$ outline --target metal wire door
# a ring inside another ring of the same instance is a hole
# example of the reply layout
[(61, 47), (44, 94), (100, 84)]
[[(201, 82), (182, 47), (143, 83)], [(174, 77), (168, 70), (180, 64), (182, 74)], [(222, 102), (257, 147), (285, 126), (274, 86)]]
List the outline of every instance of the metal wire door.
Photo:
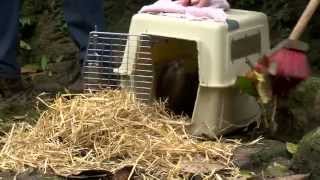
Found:
[(109, 89), (125, 89), (134, 94), (135, 98), (146, 102), (151, 100), (153, 93), (153, 64), (151, 56), (151, 38), (146, 35), (133, 35), (122, 33), (99, 32), (95, 31), (90, 33), (86, 59), (85, 59), (83, 67), (84, 85), (86, 91), (91, 91), (91, 92)]

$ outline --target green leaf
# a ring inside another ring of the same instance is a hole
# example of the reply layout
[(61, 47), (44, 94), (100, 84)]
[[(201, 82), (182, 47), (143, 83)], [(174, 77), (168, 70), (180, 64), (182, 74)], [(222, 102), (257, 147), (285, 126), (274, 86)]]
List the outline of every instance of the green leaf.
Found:
[(40, 64), (41, 62), (41, 67), (43, 71), (47, 70), (48, 66), (49, 60), (47, 56), (42, 56), (41, 59)]
[(56, 62), (58, 62), (56, 63), (62, 62), (62, 61), (64, 57), (65, 56), (61, 55), (54, 61)]
[(49, 77), (52, 77), (53, 75), (52, 71), (49, 71), (48, 74)]
[(292, 154), (296, 154), (298, 150), (298, 145), (297, 144), (289, 143), (287, 141), (286, 146), (286, 147), (289, 153), (290, 152)]
[(241, 76), (239, 77), (238, 78), (236, 82), (236, 86), (243, 92), (253, 96), (257, 96), (256, 88), (255, 87), (252, 81), (245, 77)]
[(31, 50), (32, 49), (30, 45), (24, 41), (22, 40), (20, 40), (20, 48), (27, 50)]
[(284, 176), (288, 173), (289, 169), (289, 167), (283, 164), (276, 162), (274, 162), (271, 164), (266, 168), (265, 175), (270, 176), (274, 176), (278, 177), (279, 175), (279, 177)]
[(28, 65), (24, 65), (21, 69), (21, 72), (22, 74), (35, 73), (41, 70), (41, 66), (40, 68), (39, 65), (35, 64), (26, 64)]
[(240, 173), (241, 176), (245, 178), (252, 178), (256, 176), (257, 175), (253, 172), (245, 170), (241, 170)]
[(19, 19), (20, 22), (22, 26), (23, 27), (27, 25), (32, 25), (32, 18), (30, 17), (23, 17)]

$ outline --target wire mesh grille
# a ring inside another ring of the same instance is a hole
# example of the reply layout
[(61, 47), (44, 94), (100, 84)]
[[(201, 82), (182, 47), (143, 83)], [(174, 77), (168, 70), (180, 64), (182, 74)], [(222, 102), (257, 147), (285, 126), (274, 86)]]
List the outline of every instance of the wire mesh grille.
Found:
[(153, 74), (153, 65), (151, 57), (151, 38), (146, 35), (131, 35), (123, 33), (97, 32), (91, 32), (89, 38), (89, 42), (86, 57), (83, 68), (85, 91), (98, 91), (108, 89), (113, 89), (124, 88), (135, 95), (135, 98), (144, 101), (150, 101), (152, 96)]

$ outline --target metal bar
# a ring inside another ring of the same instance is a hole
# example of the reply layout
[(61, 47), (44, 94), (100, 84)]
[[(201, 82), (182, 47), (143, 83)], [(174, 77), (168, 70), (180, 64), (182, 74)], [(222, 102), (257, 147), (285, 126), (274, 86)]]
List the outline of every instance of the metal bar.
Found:
[[(82, 72), (85, 74), (96, 74), (101, 75), (99, 74), (104, 75), (117, 75), (115, 74), (106, 73), (100, 72), (102, 73), (94, 73)], [(137, 75), (130, 75), (133, 77), (148, 78), (154, 79), (153, 78), (153, 76), (149, 76)]]
[[(99, 74), (109, 75), (113, 75), (116, 73), (112, 73), (98, 72), (91, 71), (87, 71), (83, 73), (90, 74), (94, 74), (98, 73)], [(138, 69), (140, 70), (134, 70), (140, 72), (153, 73), (153, 71), (151, 70), (142, 70)], [(113, 68), (107, 68), (110, 69), (115, 69)], [(92, 68), (96, 68), (94, 67), (89, 67)]]
[(97, 31), (93, 31), (89, 33), (91, 34), (95, 34), (110, 35), (117, 35), (130, 36), (134, 36), (145, 37), (149, 37), (149, 35), (142, 35), (144, 34), (138, 35), (130, 34), (126, 33), (122, 33), (110, 32), (105, 32)]
[[(87, 49), (90, 51), (94, 51), (97, 52), (95, 51), (106, 52), (114, 52), (123, 53), (124, 55), (125, 51), (114, 50), (110, 50), (106, 49), (108, 50), (96, 49)], [(146, 52), (140, 51), (142, 52), (136, 51), (136, 54), (142, 54), (151, 55), (151, 52)]]
[[(116, 64), (121, 64), (121, 62), (117, 62), (113, 60), (112, 61), (98, 60), (88, 60), (85, 62), (94, 63), (101, 63)], [(91, 66), (89, 65), (87, 66), (93, 67), (95, 66)]]
[(82, 66), (85, 68), (92, 69), (90, 68), (99, 69), (107, 69), (108, 71), (108, 69), (112, 70), (115, 68), (113, 67), (105, 67), (91, 66)]
[[(83, 84), (86, 86), (102, 86), (105, 84), (96, 84), (88, 83)], [(110, 85), (110, 84), (107, 86), (112, 87), (118, 87), (118, 85)]]
[[(98, 57), (113, 58), (123, 58), (123, 56), (114, 56), (106, 55), (102, 55), (96, 54), (98, 55), (91, 54), (86, 55), (89, 56), (95, 57), (99, 56)], [(153, 60), (150, 58), (138, 58), (140, 59), (149, 60)]]
[[(99, 69), (112, 70), (117, 68), (109, 67), (102, 67), (88, 66), (84, 66), (85, 68), (92, 69)], [(90, 74), (94, 73), (98, 73), (101, 74), (106, 72), (97, 72), (91, 71), (87, 71), (83, 73), (89, 73), (87, 74), (92, 73)], [(154, 71), (142, 70), (134, 70), (137, 71), (151, 73)], [(114, 76), (115, 71), (114, 73), (112, 73)], [(106, 75), (108, 75), (107, 73)]]
[[(116, 44), (102, 43), (98, 43), (100, 42), (94, 44), (98, 45), (102, 45), (111, 46), (126, 47), (128, 45), (126, 44)], [(151, 46), (145, 46), (141, 45), (140, 47), (145, 48), (151, 48)], [(131, 46), (129, 47), (139, 47), (137, 46), (129, 45)], [(89, 46), (93, 44), (89, 43)]]
[[(118, 87), (118, 85), (105, 84), (98, 84), (88, 83), (83, 84), (86, 86), (104, 86), (105, 85), (106, 87), (110, 86), (108, 87)], [(151, 90), (151, 88), (139, 87), (134, 87), (134, 89), (140, 89)], [(134, 94), (145, 95), (151, 95), (148, 93), (138, 92)]]
[[(124, 82), (128, 80), (110, 79), (104, 78), (90, 77), (84, 77), (84, 79), (89, 80), (96, 80), (111, 81)], [(152, 84), (152, 82), (146, 81), (135, 81), (138, 83)]]
[(128, 42), (132, 41), (147, 42), (151, 42), (151, 40), (130, 40), (123, 38), (115, 38), (101, 37), (97, 37), (98, 39), (107, 40), (115, 40), (126, 41), (130, 41)]
[[(107, 61), (104, 61), (100, 60), (102, 61), (92, 60), (87, 60), (87, 62), (98, 63), (103, 63), (118, 64), (122, 64), (122, 62)], [(127, 65), (136, 65), (145, 66), (149, 66), (153, 64), (143, 63), (127, 63)], [(88, 66), (83, 66), (86, 67)], [(92, 67), (91, 65), (90, 67)]]

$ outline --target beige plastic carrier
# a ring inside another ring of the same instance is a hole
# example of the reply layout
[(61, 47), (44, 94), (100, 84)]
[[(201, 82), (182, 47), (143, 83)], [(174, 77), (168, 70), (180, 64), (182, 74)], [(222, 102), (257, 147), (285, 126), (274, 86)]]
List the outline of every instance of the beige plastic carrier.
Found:
[[(192, 118), (192, 125), (191, 130), (192, 134), (197, 136), (204, 135), (213, 138), (231, 131), (237, 128), (246, 126), (260, 117), (260, 109), (255, 99), (239, 92), (234, 86), (238, 76), (243, 75), (250, 69), (246, 61), (247, 60), (254, 62), (263, 54), (267, 52), (270, 48), (269, 37), (269, 30), (267, 18), (263, 13), (236, 9), (227, 10), (228, 19), (227, 23), (215, 22), (210, 20), (202, 21), (192, 21), (180, 18), (159, 15), (145, 14), (137, 14), (132, 17), (129, 34), (138, 35), (151, 35), (161, 37), (192, 41), (196, 43), (199, 78), (199, 84), (198, 91)], [(135, 62), (127, 62), (133, 59), (124, 57), (122, 64), (118, 70), (122, 74), (130, 75), (135, 67), (131, 66)], [(135, 45), (130, 48), (126, 48), (126, 55), (132, 56), (136, 52)]]

